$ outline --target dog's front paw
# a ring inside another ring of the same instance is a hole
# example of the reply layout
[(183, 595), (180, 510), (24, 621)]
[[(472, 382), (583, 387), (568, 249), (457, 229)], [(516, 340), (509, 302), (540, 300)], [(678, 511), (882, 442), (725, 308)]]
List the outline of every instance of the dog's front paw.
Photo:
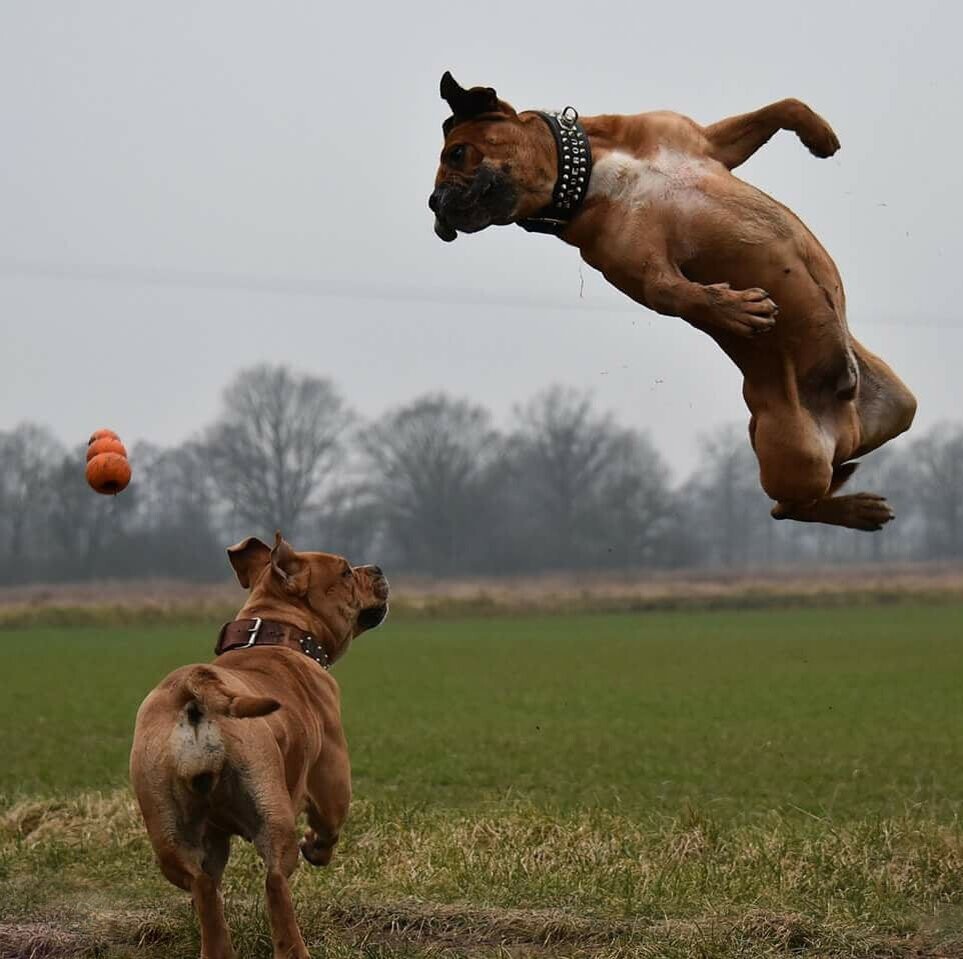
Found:
[(314, 866), (319, 867), (328, 865), (333, 855), (334, 848), (337, 838), (332, 841), (325, 842), (312, 830), (307, 830), (300, 844), (300, 851), (307, 862)]
[(798, 107), (799, 119), (797, 133), (801, 141), (814, 156), (821, 158), (827, 158), (833, 156), (840, 148), (840, 141), (830, 125), (821, 117), (804, 104), (799, 103)]
[(743, 337), (753, 337), (771, 330), (775, 324), (778, 309), (765, 290), (758, 288), (752, 288), (745, 290), (732, 290), (729, 284), (722, 283), (706, 287), (711, 297), (713, 316), (717, 326), (726, 332)]

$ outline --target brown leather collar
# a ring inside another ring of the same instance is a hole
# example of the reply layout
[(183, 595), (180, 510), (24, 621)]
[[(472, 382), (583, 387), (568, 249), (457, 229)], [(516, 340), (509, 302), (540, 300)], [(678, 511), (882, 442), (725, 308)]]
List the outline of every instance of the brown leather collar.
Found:
[(285, 623), (254, 618), (231, 621), (222, 626), (215, 649), (215, 656), (235, 650), (255, 646), (282, 646), (302, 652), (326, 670), (330, 669), (331, 658), (322, 641), (301, 629)]

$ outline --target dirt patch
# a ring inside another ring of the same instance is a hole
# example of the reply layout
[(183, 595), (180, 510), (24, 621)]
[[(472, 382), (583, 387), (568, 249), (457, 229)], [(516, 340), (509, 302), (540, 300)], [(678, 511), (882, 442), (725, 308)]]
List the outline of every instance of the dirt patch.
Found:
[(923, 938), (888, 937), (852, 927), (823, 927), (815, 920), (800, 914), (754, 909), (743, 915), (710, 915), (686, 920), (608, 919), (584, 917), (561, 910), (482, 909), (464, 906), (418, 902), (366, 903), (332, 909), (329, 916), (357, 942), (372, 942), (395, 947), (416, 946), (433, 955), (537, 957), (542, 956), (593, 957), (731, 956), (784, 955), (886, 959), (961, 959), (963, 943), (956, 940), (938, 945)]
[(48, 922), (0, 922), (0, 959), (58, 959), (64, 957), (80, 956), (90, 951), (95, 944), (78, 929)]
[(175, 921), (159, 912), (106, 910), (91, 906), (82, 910), (71, 908), (64, 914), (35, 919), (0, 922), (0, 959), (66, 959), (70, 957), (92, 957), (104, 955), (111, 948), (124, 948), (124, 955), (154, 955), (157, 949), (164, 951), (179, 939)]
[[(886, 936), (867, 929), (822, 924), (805, 915), (754, 909), (740, 915), (707, 915), (684, 920), (654, 919), (610, 919), (581, 916), (562, 909), (503, 909), (410, 900), (330, 904), (307, 916), (300, 907), (302, 929), (308, 942), (318, 947), (338, 945), (338, 957), (372, 946), (384, 949), (384, 956), (531, 959), (550, 957), (573, 959), (663, 959), (669, 957), (788, 956), (859, 959), (963, 959), (963, 941), (958, 936), (922, 931), (913, 936)], [(196, 942), (196, 930), (186, 911), (177, 917), (158, 911), (103, 910), (93, 907), (47, 918), (0, 922), (0, 959), (73, 959), (106, 955), (143, 956), (180, 955)]]
[(650, 924), (642, 922), (621, 922), (581, 917), (559, 910), (484, 909), (464, 906), (410, 901), (379, 904), (369, 902), (337, 907), (332, 910), (331, 918), (355, 936), (372, 937), (432, 943), (442, 947), (525, 946), (549, 949), (554, 946), (573, 945), (584, 947), (605, 945), (642, 933)]

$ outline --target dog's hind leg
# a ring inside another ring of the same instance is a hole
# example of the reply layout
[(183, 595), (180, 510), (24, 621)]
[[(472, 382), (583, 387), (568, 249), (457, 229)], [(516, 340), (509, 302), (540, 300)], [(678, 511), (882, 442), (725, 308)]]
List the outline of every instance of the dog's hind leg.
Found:
[(229, 837), (219, 831), (205, 836), (202, 847), (198, 848), (179, 844), (158, 849), (158, 860), (163, 874), (175, 885), (190, 892), (201, 929), (201, 959), (234, 959), (235, 955), (229, 930), (225, 920), (220, 881), (229, 853)]
[[(278, 811), (264, 820), (261, 830), (255, 840), (255, 845), (267, 868), (265, 890), (275, 959), (310, 959), (309, 955), (297, 923), (288, 880), (298, 863), (298, 847), (295, 834), (295, 822), (293, 814), (286, 815)], [(280, 797), (270, 805), (276, 809), (286, 802), (287, 797)]]
[(307, 813), (309, 828), (301, 842), (300, 847), (305, 860), (315, 866), (324, 866), (329, 863), (348, 813), (351, 799), (351, 774), (347, 745), (340, 729), (330, 732), (320, 760), (308, 774), (307, 787), (308, 796)]
[(853, 456), (861, 456), (874, 450), (909, 429), (915, 417), (917, 403), (913, 394), (885, 362), (853, 339), (852, 345), (857, 364), (859, 379), (855, 401), (860, 433), (859, 444)]
[(235, 954), (224, 915), (223, 899), (218, 881), (202, 871), (193, 879), (191, 892), (201, 925), (201, 959), (234, 959)]
[(843, 496), (834, 495), (851, 477), (859, 465), (851, 461), (835, 468), (827, 496), (808, 504), (787, 502), (778, 502), (770, 514), (776, 520), (789, 519), (833, 525), (865, 531), (876, 531), (895, 517), (894, 513), (883, 496), (865, 492)]
[(779, 130), (792, 130), (816, 157), (830, 157), (839, 149), (839, 141), (829, 124), (801, 101), (787, 98), (752, 112), (722, 120), (702, 129), (709, 142), (709, 154), (731, 170), (745, 162)]
[[(135, 734), (135, 746), (131, 761), (132, 783), (143, 814), (149, 838), (162, 873), (172, 884), (191, 894), (201, 928), (202, 959), (234, 959), (234, 952), (229, 931), (225, 921), (219, 883), (230, 853), (230, 837), (206, 822), (205, 801), (185, 794), (182, 786), (171, 773), (173, 761), (158, 750), (149, 753), (150, 740), (138, 742)], [(181, 795), (180, 801), (172, 800), (175, 795)]]
[(868, 531), (878, 530), (893, 518), (893, 513), (883, 497), (868, 493), (840, 496), (834, 495), (854, 473), (857, 464), (849, 462), (833, 467), (834, 444), (805, 409), (786, 410), (780, 417), (770, 413), (754, 417), (750, 427), (750, 437), (759, 462), (761, 483), (765, 491), (776, 503), (771, 515), (778, 520), (785, 519), (833, 525)]
[(766, 411), (752, 417), (750, 424), (750, 440), (760, 466), (760, 482), (767, 495), (776, 502), (799, 503), (812, 503), (829, 495), (834, 479), (833, 461), (834, 443), (824, 433), (810, 414), (799, 406)]

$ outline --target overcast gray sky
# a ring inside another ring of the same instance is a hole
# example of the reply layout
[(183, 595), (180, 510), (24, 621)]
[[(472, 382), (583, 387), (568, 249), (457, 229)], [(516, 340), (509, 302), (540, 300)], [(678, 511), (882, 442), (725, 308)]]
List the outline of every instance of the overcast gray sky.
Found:
[(622, 421), (647, 429), (679, 471), (692, 465), (698, 434), (725, 420), (746, 420), (737, 372), (710, 340), (676, 319), (657, 316), (624, 300), (560, 241), (507, 226), (445, 245), (435, 238), (426, 204), (441, 142), (440, 72), (449, 67), (463, 84), (487, 83), (518, 108), (575, 106), (584, 114), (670, 108), (707, 123), (788, 95), (804, 99), (832, 122), (844, 146), (835, 159), (817, 162), (790, 134), (782, 134), (740, 170), (742, 176), (796, 209), (838, 261), (847, 290), (850, 323), (858, 338), (889, 361), (920, 397), (918, 429), (961, 414), (963, 147), (959, 42), (963, 19), (957, 4), (735, 3), (527, 3), (369, 4), (210, 2), (183, 4), (64, 0), (0, 5), (0, 342), (5, 361), (0, 383), (0, 430), (28, 418), (49, 424), (63, 440), (80, 441), (96, 426), (163, 444), (186, 439), (215, 415), (220, 389), (240, 365), (280, 361), (336, 380), (355, 409), (367, 416), (428, 390), (445, 390), (484, 402), (503, 422), (513, 404), (553, 381), (590, 388)]

